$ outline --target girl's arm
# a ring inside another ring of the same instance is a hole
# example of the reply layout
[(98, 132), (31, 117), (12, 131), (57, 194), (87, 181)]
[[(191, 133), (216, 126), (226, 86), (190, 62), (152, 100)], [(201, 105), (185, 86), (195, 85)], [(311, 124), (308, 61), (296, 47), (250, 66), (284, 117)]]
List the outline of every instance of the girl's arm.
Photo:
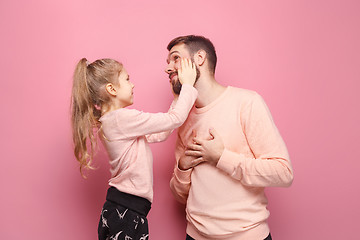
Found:
[(166, 140), (170, 136), (173, 131), (174, 130), (171, 130), (167, 131), (159, 133), (150, 134), (145, 136), (148, 142), (151, 143), (162, 142)]
[(168, 131), (170, 131), (182, 125), (185, 121), (197, 97), (197, 90), (189, 84), (184, 84), (182, 87), (179, 98), (174, 109), (170, 109), (169, 113), (147, 113), (133, 109), (122, 109), (118, 111), (117, 118), (117, 124), (119, 128), (120, 135), (125, 139), (136, 138), (140, 136)]
[[(170, 130), (158, 133), (149, 134), (145, 136), (148, 142), (151, 143), (161, 142), (167, 140), (168, 137), (170, 136), (174, 129), (172, 129)], [(174, 108), (176, 104), (177, 98), (175, 98), (170, 107), (168, 112), (169, 112), (174, 109)]]
[[(175, 106), (167, 113), (146, 113), (136, 110), (122, 109), (118, 111), (117, 120), (117, 124), (119, 128), (120, 134), (123, 138), (135, 138), (151, 134), (170, 131), (182, 125), (185, 121), (197, 97), (197, 91), (193, 86), (195, 82), (196, 74), (196, 69), (194, 64), (189, 60), (185, 59), (181, 59), (181, 67), (178, 71), (178, 78), (183, 85)], [(159, 136), (163, 137), (170, 134), (168, 133)]]

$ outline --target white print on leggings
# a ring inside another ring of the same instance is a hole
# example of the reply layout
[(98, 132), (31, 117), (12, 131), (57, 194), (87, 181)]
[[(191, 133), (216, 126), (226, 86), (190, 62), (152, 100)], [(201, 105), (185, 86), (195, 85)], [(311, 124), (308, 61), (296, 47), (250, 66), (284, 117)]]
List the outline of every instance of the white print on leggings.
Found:
[[(102, 209), (101, 213), (102, 227), (106, 227), (109, 228), (107, 219), (104, 217), (104, 213), (108, 211), (106, 209)], [(135, 217), (137, 218), (133, 220), (133, 223), (135, 223), (134, 229), (137, 229), (139, 222), (142, 224), (146, 223), (144, 222), (146, 221), (142, 218), (138, 216)], [(116, 207), (117, 214), (120, 220), (124, 220), (124, 218), (128, 210), (127, 208), (124, 212), (120, 213), (118, 209)], [(108, 238), (110, 240), (118, 240), (118, 239), (120, 235), (123, 231), (121, 231), (116, 234)], [(138, 240), (147, 240), (149, 235), (150, 234), (143, 234), (141, 238)], [(131, 237), (127, 235), (125, 236), (125, 240), (132, 240), (132, 237)]]
[(114, 237), (112, 236), (111, 235), (110, 240), (118, 240), (119, 235), (123, 232), (121, 231), (117, 233)]
[(149, 234), (145, 235), (144, 233), (143, 236), (138, 240), (146, 240), (147, 239)]
[(127, 208), (121, 215), (120, 213), (117, 208), (116, 210), (120, 219), (123, 219), (125, 215), (128, 210)]
[(102, 227), (103, 227), (107, 226), (105, 227), (109, 228), (107, 224), (107, 219), (102, 215), (108, 210), (104, 209), (106, 210), (103, 209), (101, 213), (102, 223)]

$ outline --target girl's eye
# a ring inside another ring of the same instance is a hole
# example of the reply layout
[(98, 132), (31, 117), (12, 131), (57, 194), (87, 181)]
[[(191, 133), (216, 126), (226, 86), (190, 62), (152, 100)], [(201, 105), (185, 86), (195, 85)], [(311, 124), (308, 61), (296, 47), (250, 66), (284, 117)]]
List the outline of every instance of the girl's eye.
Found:
[(176, 61), (180, 59), (180, 57), (178, 56), (174, 56), (174, 60)]

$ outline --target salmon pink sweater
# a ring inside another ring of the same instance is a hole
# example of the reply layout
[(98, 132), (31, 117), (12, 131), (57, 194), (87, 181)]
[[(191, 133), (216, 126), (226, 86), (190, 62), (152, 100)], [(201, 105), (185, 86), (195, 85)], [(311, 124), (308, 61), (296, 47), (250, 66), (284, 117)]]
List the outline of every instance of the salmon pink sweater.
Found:
[(108, 153), (110, 160), (110, 166), (111, 178), (108, 185), (115, 187), (120, 191), (145, 198), (152, 202), (153, 200), (153, 157), (148, 143), (164, 141), (168, 137), (172, 130), (183, 124), (197, 97), (197, 90), (190, 85), (184, 84), (180, 94), (176, 103), (174, 101), (167, 113), (146, 113), (133, 109), (122, 108), (110, 112), (101, 117), (100, 120), (104, 137), (103, 141)]
[(256, 92), (232, 87), (228, 87), (213, 103), (201, 108), (193, 108), (183, 126), (179, 128), (175, 154), (177, 162), (184, 153), (186, 146), (192, 139), (192, 130), (196, 129), (198, 138), (209, 139), (209, 129), (213, 128), (221, 136), (225, 149), (216, 166), (211, 165), (207, 163), (203, 163), (187, 171), (181, 171), (176, 163), (170, 186), (175, 197), (181, 202), (186, 203), (187, 233), (196, 240), (224, 239), (229, 240), (261, 240), (266, 238), (269, 233), (269, 228), (266, 221), (269, 216), (267, 208), (267, 200), (263, 188), (273, 186), (287, 187), (292, 183), (293, 173), (287, 149), (274, 123), (270, 113), (262, 98)]

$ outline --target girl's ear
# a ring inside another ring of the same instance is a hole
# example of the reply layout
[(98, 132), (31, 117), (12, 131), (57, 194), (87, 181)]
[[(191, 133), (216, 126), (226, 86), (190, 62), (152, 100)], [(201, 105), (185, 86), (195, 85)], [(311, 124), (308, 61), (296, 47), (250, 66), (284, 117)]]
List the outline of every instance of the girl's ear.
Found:
[(108, 93), (112, 96), (116, 96), (117, 95), (117, 91), (113, 84), (109, 83), (107, 84), (106, 84), (105, 88)]
[(207, 52), (203, 50), (199, 50), (196, 54), (195, 52), (194, 59), (194, 60), (199, 66), (203, 65), (207, 56), (206, 53)]

